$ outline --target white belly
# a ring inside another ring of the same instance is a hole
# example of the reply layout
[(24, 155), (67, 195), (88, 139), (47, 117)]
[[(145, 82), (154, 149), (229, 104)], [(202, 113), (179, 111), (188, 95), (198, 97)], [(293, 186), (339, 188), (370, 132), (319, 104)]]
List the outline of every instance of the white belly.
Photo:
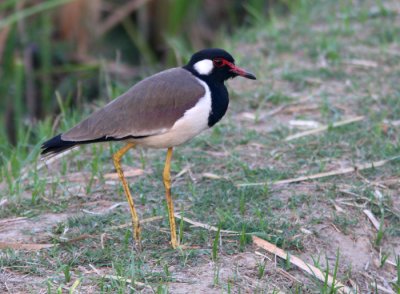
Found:
[(198, 79), (199, 83), (203, 85), (205, 89), (205, 95), (198, 101), (194, 107), (186, 111), (183, 117), (176, 121), (172, 128), (164, 133), (140, 139), (135, 139), (134, 141), (137, 145), (154, 148), (168, 148), (182, 144), (196, 136), (204, 130), (208, 128), (208, 120), (211, 110), (211, 94), (209, 88), (206, 83)]

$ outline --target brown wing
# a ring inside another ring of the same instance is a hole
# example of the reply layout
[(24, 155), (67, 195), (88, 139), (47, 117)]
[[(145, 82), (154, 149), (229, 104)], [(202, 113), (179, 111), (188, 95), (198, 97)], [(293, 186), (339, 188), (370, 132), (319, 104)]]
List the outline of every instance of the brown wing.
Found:
[(62, 135), (61, 138), (64, 141), (72, 141), (79, 142), (95, 140), (101, 138), (123, 138), (131, 136), (135, 137), (148, 136), (162, 133), (167, 131), (173, 126), (176, 121), (184, 115), (185, 111), (191, 108), (197, 103), (199, 99), (205, 95), (205, 90), (192, 74), (183, 68), (174, 68), (149, 77), (135, 85), (124, 94), (114, 100)]

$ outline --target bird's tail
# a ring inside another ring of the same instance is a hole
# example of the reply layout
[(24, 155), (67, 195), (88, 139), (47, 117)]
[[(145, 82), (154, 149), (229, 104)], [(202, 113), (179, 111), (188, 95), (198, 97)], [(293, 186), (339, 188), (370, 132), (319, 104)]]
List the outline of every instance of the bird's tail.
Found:
[(42, 148), (41, 155), (44, 157), (50, 157), (57, 154), (61, 153), (79, 144), (79, 142), (70, 141), (66, 141), (62, 140), (61, 135), (60, 133), (59, 135), (58, 135), (43, 143), (44, 144), (40, 147)]
[(137, 139), (144, 138), (147, 136), (128, 136), (121, 138), (106, 137), (106, 136), (100, 138), (87, 140), (83, 141), (67, 141), (62, 139), (62, 134), (60, 134), (47, 141), (42, 144), (41, 149), (42, 149), (41, 154), (43, 158), (49, 158), (68, 150), (76, 146), (81, 145), (93, 143), (105, 142), (116, 141), (122, 141), (126, 139), (132, 138)]

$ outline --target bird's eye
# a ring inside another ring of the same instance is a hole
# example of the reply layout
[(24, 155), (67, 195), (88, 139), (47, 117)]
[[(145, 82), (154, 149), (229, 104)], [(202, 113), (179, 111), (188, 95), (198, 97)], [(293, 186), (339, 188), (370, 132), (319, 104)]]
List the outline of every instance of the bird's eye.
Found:
[(213, 60), (213, 62), (214, 66), (218, 67), (222, 67), (224, 64), (223, 60), (219, 58), (217, 58)]

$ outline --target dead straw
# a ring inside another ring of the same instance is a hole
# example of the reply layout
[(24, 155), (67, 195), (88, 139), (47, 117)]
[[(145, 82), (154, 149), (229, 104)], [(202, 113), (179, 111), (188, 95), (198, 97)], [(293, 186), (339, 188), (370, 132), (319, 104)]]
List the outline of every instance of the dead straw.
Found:
[[(298, 257), (290, 254), (287, 252), (281, 249), (275, 245), (264, 240), (256, 236), (252, 237), (254, 244), (275, 255), (285, 260), (290, 256), (289, 261), (294, 265), (295, 265), (304, 271), (314, 276), (325, 283), (326, 275), (319, 269), (305, 262)], [(328, 275), (327, 282), (330, 286), (334, 286), (338, 288), (338, 293), (353, 293), (351, 289), (338, 281), (333, 279), (332, 275)]]
[[(178, 213), (174, 213), (174, 216), (179, 219), (181, 219), (186, 222), (193, 225), (195, 227), (199, 227), (204, 228), (210, 231), (218, 231), (218, 229), (217, 227), (195, 221), (192, 220), (182, 216)], [(240, 232), (233, 231), (227, 230), (220, 230), (221, 233), (235, 234), (239, 234)]]
[(327, 177), (340, 175), (355, 172), (361, 171), (362, 170), (374, 168), (382, 166), (390, 162), (400, 158), (400, 156), (396, 156), (385, 160), (377, 161), (376, 162), (359, 164), (352, 167), (343, 168), (336, 170), (328, 172), (318, 173), (313, 175), (305, 176), (272, 182), (268, 182), (246, 183), (241, 183), (235, 185), (238, 187), (259, 186), (272, 185), (279, 185), (305, 181), (317, 179)]
[(333, 124), (329, 126), (327, 125), (323, 126), (310, 130), (302, 132), (289, 136), (284, 139), (285, 141), (289, 141), (300, 138), (305, 136), (312, 135), (328, 130), (330, 128), (334, 128), (349, 124), (355, 122), (361, 121), (365, 119), (365, 117), (363, 116), (358, 116), (356, 117), (344, 120), (339, 122), (333, 123)]

